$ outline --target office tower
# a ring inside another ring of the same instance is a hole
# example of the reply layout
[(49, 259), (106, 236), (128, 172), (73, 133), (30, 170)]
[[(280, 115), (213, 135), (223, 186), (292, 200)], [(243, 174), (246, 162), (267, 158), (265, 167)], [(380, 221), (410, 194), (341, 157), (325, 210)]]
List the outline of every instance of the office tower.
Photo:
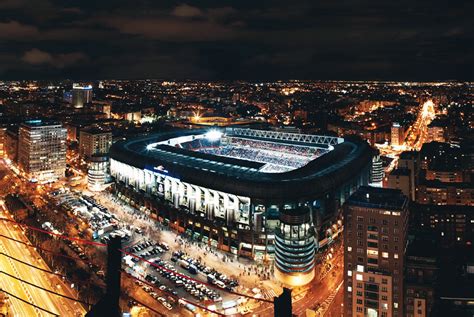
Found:
[(83, 108), (84, 104), (86, 104), (92, 102), (92, 86), (90, 85), (86, 86), (82, 86), (78, 84), (73, 84), (72, 97), (72, 103), (73, 107), (78, 108)]
[(404, 143), (404, 139), (405, 137), (404, 132), (404, 128), (398, 123), (394, 122), (391, 128), (391, 145), (394, 146), (402, 146)]
[(80, 155), (87, 159), (89, 159), (94, 155), (107, 154), (112, 144), (112, 132), (109, 130), (105, 130), (93, 127), (89, 127), (80, 130), (79, 141), (79, 147)]
[(372, 162), (372, 167), (370, 175), (370, 185), (373, 186), (378, 187), (382, 187), (382, 182), (384, 177), (384, 173), (383, 162), (380, 156), (378, 154), (373, 157)]
[(402, 317), (404, 309), (403, 295), (404, 257), (407, 236), (408, 208), (408, 199), (398, 190), (370, 187), (362, 187), (350, 197), (344, 206), (345, 229), (344, 234), (345, 255), (344, 260), (345, 283), (344, 306), (346, 317)]
[(54, 181), (64, 176), (66, 165), (66, 129), (62, 127), (60, 123), (54, 122), (47, 122), (40, 120), (30, 120), (22, 124), (19, 129), (18, 158), (19, 166), (28, 177), (33, 181), (37, 181), (42, 183), (47, 182)]

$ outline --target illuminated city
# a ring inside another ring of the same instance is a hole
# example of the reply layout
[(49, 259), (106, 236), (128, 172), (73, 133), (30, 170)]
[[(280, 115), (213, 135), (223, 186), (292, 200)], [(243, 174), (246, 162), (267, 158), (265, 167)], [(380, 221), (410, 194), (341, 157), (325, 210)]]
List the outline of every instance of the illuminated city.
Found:
[(120, 3), (112, 10), (108, 1), (78, 6), (44, 0), (30, 7), (21, 1), (13, 0), (0, 3), (0, 8), (12, 16), (0, 21), (0, 38), (9, 44), (0, 57), (0, 316), (101, 316), (146, 317), (150, 316), (355, 317), (415, 317), (474, 316), (474, 87), (465, 26), (469, 19), (455, 5), (426, 12), (416, 4), (382, 5), (310, 2), (274, 3), (154, 3), (140, 0), (135, 3)]

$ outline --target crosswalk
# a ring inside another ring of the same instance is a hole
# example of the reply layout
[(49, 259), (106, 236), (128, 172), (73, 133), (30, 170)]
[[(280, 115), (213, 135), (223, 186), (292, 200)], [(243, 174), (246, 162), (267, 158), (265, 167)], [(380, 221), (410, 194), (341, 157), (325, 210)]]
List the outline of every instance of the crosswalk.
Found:
[(342, 285), (343, 285), (343, 280), (321, 305), (322, 311), (322, 316), (324, 316), (326, 312), (329, 308), (337, 294)]
[(274, 290), (273, 289), (269, 289), (269, 290), (264, 289), (262, 292), (263, 297), (266, 299), (273, 300), (274, 297), (278, 296)]

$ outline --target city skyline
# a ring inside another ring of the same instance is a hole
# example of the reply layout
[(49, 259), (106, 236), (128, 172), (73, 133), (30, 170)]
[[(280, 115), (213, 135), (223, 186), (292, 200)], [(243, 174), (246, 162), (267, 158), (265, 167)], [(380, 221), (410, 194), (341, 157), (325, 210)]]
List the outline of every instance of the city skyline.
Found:
[(44, 313), (65, 316), (119, 315), (119, 311), (132, 316), (174, 316), (250, 315), (281, 317), (315, 315), (357, 317), (440, 317), (472, 313), (474, 274), (472, 245), (474, 237), (473, 141), (472, 84), (457, 82), (414, 83), (406, 82), (296, 81), (245, 82), (241, 81), (168, 81), (164, 80), (34, 81), (0, 81), (0, 249), (0, 311), (20, 316)]

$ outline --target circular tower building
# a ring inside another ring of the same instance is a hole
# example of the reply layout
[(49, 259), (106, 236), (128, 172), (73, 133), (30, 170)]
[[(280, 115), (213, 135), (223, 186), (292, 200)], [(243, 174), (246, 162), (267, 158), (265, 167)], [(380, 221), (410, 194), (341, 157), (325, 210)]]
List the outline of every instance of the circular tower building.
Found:
[(315, 245), (314, 230), (311, 217), (311, 211), (309, 207), (300, 207), (293, 209), (288, 209), (280, 210), (279, 218), (280, 222), (279, 226), (275, 232), (275, 264), (276, 266), (275, 275), (278, 280), (286, 285), (299, 286), (309, 283), (314, 277)]

